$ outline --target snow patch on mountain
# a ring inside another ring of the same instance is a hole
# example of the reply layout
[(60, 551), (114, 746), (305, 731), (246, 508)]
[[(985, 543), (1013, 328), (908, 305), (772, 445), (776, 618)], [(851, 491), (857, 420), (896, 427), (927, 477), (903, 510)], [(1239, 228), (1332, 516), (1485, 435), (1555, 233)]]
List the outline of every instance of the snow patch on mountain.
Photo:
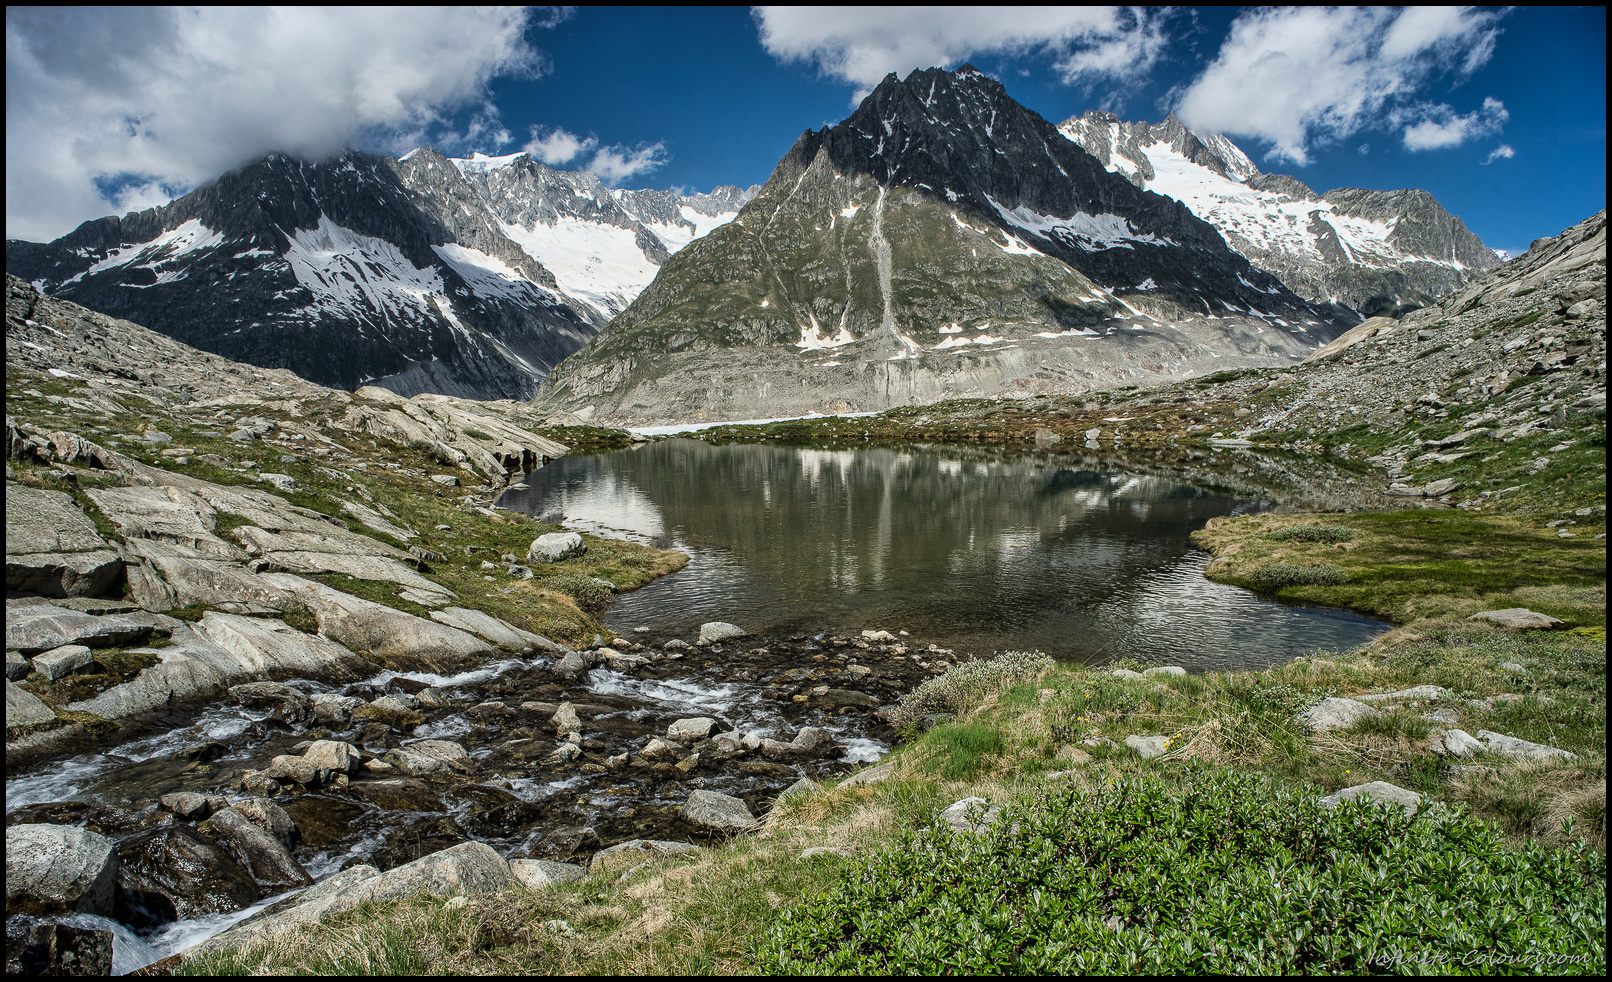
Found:
[[(214, 231), (194, 218), (148, 242), (111, 249), (105, 257), (87, 269), (65, 281), (64, 285), (107, 270), (125, 266), (150, 268), (156, 271), (159, 266), (170, 263), (184, 255), (209, 250), (221, 244), (223, 240), (221, 233)], [(183, 278), (183, 271), (158, 271), (158, 282), (169, 282)]]
[(1045, 216), (1022, 206), (1009, 209), (987, 195), (987, 200), (1006, 222), (1044, 238), (1055, 239), (1090, 252), (1118, 248), (1132, 249), (1136, 243), (1159, 245), (1178, 245), (1166, 237), (1137, 232), (1126, 219), (1118, 215), (1077, 213), (1068, 217)]
[(285, 258), (299, 284), (313, 294), (314, 300), (303, 310), (310, 316), (326, 313), (365, 319), (395, 317), (406, 321), (426, 318), (436, 297), (445, 313), (448, 306), (439, 274), (433, 269), (418, 269), (392, 242), (356, 233), (321, 216), (316, 228), (294, 230)]

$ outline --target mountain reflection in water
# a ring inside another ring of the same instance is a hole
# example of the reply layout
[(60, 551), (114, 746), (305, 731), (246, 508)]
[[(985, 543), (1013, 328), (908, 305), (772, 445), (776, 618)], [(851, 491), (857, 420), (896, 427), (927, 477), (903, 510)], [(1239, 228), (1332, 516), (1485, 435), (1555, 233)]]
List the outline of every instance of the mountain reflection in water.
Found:
[(1158, 477), (1073, 469), (1039, 456), (997, 458), (966, 450), (800, 449), (763, 446), (713, 446), (693, 440), (671, 440), (605, 455), (560, 459), (527, 477), (528, 489), (507, 492), (500, 505), (599, 534), (634, 537), (685, 550), (693, 557), (687, 569), (618, 599), (606, 622), (620, 632), (639, 626), (691, 635), (704, 620), (728, 620), (754, 632), (908, 630), (914, 639), (977, 654), (1035, 648), (1066, 660), (1087, 662), (1127, 656), (1200, 670), (1261, 667), (1319, 648), (1346, 648), (1368, 641), (1388, 625), (1346, 612), (1278, 603), (1203, 579), (1206, 557), (1187, 538), (1212, 517), (1268, 509), (1276, 503), (1213, 493)]

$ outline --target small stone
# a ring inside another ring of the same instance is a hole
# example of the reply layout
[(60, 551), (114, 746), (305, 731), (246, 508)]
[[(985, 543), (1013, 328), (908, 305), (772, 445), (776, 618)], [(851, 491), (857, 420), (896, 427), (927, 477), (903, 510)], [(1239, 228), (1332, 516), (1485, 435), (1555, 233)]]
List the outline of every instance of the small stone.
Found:
[(1160, 666), (1146, 669), (1141, 674), (1144, 676), (1163, 675), (1178, 676), (1183, 676), (1187, 675), (1187, 670), (1180, 666)]
[(510, 872), (518, 883), (530, 890), (537, 891), (549, 889), (560, 884), (582, 879), (586, 876), (586, 870), (579, 865), (541, 860), (517, 859), (509, 861)]
[(456, 487), (460, 486), (460, 481), (457, 476), (446, 474), (431, 475), (431, 481), (439, 485), (446, 487)]
[(160, 806), (183, 820), (197, 820), (207, 817), (209, 810), (207, 797), (201, 794), (192, 792), (180, 792), (163, 795), (159, 800)]
[(1440, 752), (1445, 755), (1462, 757), (1469, 756), (1484, 749), (1484, 744), (1462, 730), (1456, 729), (1450, 729), (1435, 737), (1434, 748), (1436, 752)]
[(1161, 755), (1167, 751), (1171, 742), (1169, 737), (1160, 735), (1154, 736), (1130, 735), (1125, 738), (1124, 744), (1134, 750), (1144, 759), (1148, 759)]
[(529, 562), (535, 564), (545, 564), (558, 562), (587, 553), (587, 547), (580, 534), (575, 532), (559, 532), (541, 535), (530, 544), (527, 557)]
[(93, 656), (90, 648), (82, 645), (70, 644), (55, 648), (34, 657), (32, 661), (34, 668), (49, 679), (56, 680), (71, 674), (89, 669), (93, 664)]
[(1302, 713), (1296, 718), (1313, 732), (1325, 732), (1349, 727), (1360, 719), (1378, 712), (1373, 707), (1352, 699), (1329, 697), (1321, 700), (1317, 705)]
[(705, 829), (720, 831), (738, 831), (752, 826), (755, 822), (749, 808), (741, 799), (717, 792), (696, 789), (679, 811), (680, 816), (690, 823)]
[(1510, 608), (1506, 609), (1483, 611), (1470, 616), (1469, 620), (1484, 620), (1505, 627), (1522, 630), (1533, 629), (1546, 629), (1553, 630), (1567, 627), (1565, 622), (1550, 616), (1524, 608)]
[(955, 830), (962, 832), (982, 832), (998, 818), (1001, 810), (1001, 806), (990, 806), (985, 798), (975, 796), (960, 800), (949, 806), (940, 813), (940, 819)]
[(725, 622), (707, 622), (701, 625), (699, 640), (700, 644), (710, 644), (734, 638), (747, 636), (748, 632), (738, 626)]
[(691, 743), (708, 738), (713, 730), (717, 725), (717, 721), (708, 717), (697, 717), (675, 721), (669, 726), (667, 732), (667, 738), (673, 742)]

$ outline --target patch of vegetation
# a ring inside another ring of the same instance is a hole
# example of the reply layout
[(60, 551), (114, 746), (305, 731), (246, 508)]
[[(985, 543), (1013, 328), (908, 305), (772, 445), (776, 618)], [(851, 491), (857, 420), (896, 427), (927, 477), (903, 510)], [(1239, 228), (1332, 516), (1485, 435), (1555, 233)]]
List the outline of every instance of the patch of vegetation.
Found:
[(1292, 586), (1335, 585), (1345, 582), (1349, 574), (1335, 566), (1315, 563), (1302, 564), (1285, 562), (1267, 561), (1252, 568), (1242, 578), (1257, 589), (1274, 590)]
[[(1122, 778), (1095, 789), (1048, 790), (1013, 801), (983, 835), (961, 834), (939, 826), (901, 837), (893, 846), (849, 865), (832, 889), (784, 912), (758, 948), (759, 968), (769, 974), (943, 975), (1056, 974), (1286, 974), (1455, 971), (1474, 953), (1488, 971), (1568, 971), (1600, 974), (1605, 962), (1604, 865), (1592, 848), (1509, 850), (1497, 832), (1458, 810), (1437, 809), (1410, 820), (1401, 809), (1351, 801), (1327, 811), (1309, 789), (1280, 789), (1259, 776), (1196, 769), (1176, 784), (1153, 776)], [(1569, 954), (1579, 960), (1564, 966), (1550, 956)]]
[(1354, 537), (1354, 530), (1344, 526), (1328, 525), (1294, 525), (1264, 535), (1267, 540), (1274, 541), (1308, 542), (1319, 543), (1335, 543), (1351, 541)]
[(898, 726), (918, 723), (928, 714), (943, 713), (954, 714), (1012, 683), (1027, 680), (1032, 680), (1053, 666), (1053, 659), (1041, 652), (1010, 651), (994, 657), (965, 663), (941, 676), (928, 679), (903, 698), (892, 717), (892, 722)]
[(613, 601), (615, 591), (605, 582), (601, 582), (599, 578), (577, 574), (564, 574), (544, 579), (544, 584), (547, 588), (561, 592), (571, 597), (579, 608), (590, 615), (596, 617), (601, 616)]
[(933, 753), (940, 777), (949, 780), (969, 780), (987, 764), (984, 758), (1000, 754), (1005, 748), (1006, 743), (1000, 731), (994, 727), (976, 724), (943, 724), (932, 728), (923, 735), (914, 748), (916, 753)]
[(115, 686), (134, 679), (144, 669), (162, 660), (157, 652), (128, 648), (106, 648), (92, 650), (93, 663), (90, 669), (51, 680), (39, 672), (33, 672), (26, 679), (27, 689), (51, 707), (59, 709), (72, 703), (91, 698)]

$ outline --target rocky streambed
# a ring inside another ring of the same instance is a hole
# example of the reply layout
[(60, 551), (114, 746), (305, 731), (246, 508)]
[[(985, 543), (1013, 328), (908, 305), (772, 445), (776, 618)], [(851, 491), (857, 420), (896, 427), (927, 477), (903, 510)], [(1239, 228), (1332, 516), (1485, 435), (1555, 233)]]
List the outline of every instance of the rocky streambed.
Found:
[(386, 671), (346, 684), (312, 680), (254, 681), (230, 687), (227, 700), (125, 719), (116, 745), (58, 753), (7, 774), (8, 847), (22, 838), (58, 873), (66, 859), (83, 867), (67, 886), (14, 867), (8, 848), (8, 939), (37, 948), (73, 944), (73, 927), (112, 931), (118, 938), (115, 970), (124, 971), (196, 944), (241, 921), (261, 920), (302, 900), (417, 867), (424, 857), (486, 846), (494, 860), (525, 861), (531, 876), (562, 877), (610, 847), (637, 840), (707, 844), (743, 830), (797, 782), (835, 776), (884, 754), (895, 734), (881, 712), (922, 679), (950, 669), (952, 652), (877, 630), (860, 637), (802, 636), (760, 638), (708, 624), (700, 641), (635, 632), (576, 651), (540, 650), (488, 660), (453, 674)]

